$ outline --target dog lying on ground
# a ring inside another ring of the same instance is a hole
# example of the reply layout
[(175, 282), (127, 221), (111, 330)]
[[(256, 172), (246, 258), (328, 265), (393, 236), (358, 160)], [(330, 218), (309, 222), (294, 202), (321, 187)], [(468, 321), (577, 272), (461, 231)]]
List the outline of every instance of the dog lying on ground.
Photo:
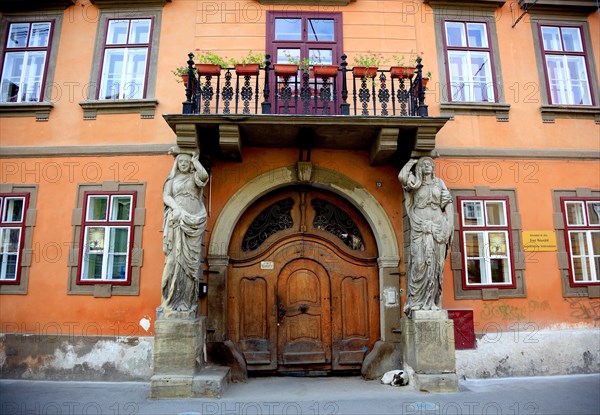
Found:
[(405, 371), (401, 370), (393, 370), (385, 373), (381, 379), (381, 384), (387, 384), (393, 386), (404, 386), (408, 384), (408, 375)]

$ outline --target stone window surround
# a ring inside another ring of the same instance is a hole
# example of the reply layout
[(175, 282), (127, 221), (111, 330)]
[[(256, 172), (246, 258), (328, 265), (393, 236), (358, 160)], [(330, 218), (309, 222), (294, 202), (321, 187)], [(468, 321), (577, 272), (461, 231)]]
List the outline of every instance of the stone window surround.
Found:
[(21, 251), (21, 260), (19, 272), (20, 274), (19, 284), (0, 284), (0, 294), (27, 294), (28, 288), (28, 284), (29, 270), (33, 254), (32, 243), (32, 235), (36, 220), (36, 212), (38, 186), (33, 184), (20, 184), (2, 183), (0, 186), (0, 193), (29, 193), (28, 209), (25, 213), (25, 227), (23, 237), (23, 247)]
[[(518, 209), (516, 189), (512, 188), (499, 188), (491, 189), (486, 186), (477, 186), (473, 188), (450, 188), (455, 208), (454, 221), (455, 226), (452, 245), (451, 260), (451, 265), (454, 283), (455, 299), (466, 299), (495, 300), (501, 298), (521, 298), (526, 296), (524, 272), (525, 268), (525, 255), (523, 249), (522, 238), (521, 219)], [(512, 244), (511, 248), (513, 260), (513, 279), (516, 284), (516, 288), (485, 288), (479, 289), (475, 288), (463, 289), (463, 277), (462, 248), (460, 244), (460, 218), (458, 214), (457, 196), (464, 197), (486, 197), (490, 198), (497, 197), (508, 198), (510, 207), (510, 220)]]
[(476, 5), (472, 3), (466, 3), (462, 6), (470, 12), (463, 13), (460, 5), (453, 4), (449, 7), (447, 3), (431, 1), (427, 2), (433, 7), (435, 36), (437, 45), (444, 45), (443, 24), (444, 20), (453, 20), (467, 22), (485, 22), (489, 33), (489, 42), (493, 61), (496, 63), (493, 72), (493, 78), (496, 85), (496, 102), (484, 102), (450, 101), (447, 96), (448, 77), (446, 67), (447, 56), (445, 46), (437, 47), (438, 70), (441, 88), (441, 95), (440, 110), (442, 116), (452, 116), (459, 114), (490, 116), (496, 116), (497, 121), (508, 121), (510, 105), (504, 102), (504, 92), (496, 27), (496, 19), (494, 14), (498, 6), (498, 2), (480, 2)]
[[(145, 221), (145, 190), (146, 184), (137, 182), (130, 183), (111, 181), (106, 181), (101, 183), (79, 183), (77, 193), (76, 206), (73, 210), (72, 217), (73, 234), (68, 262), (69, 272), (67, 294), (76, 295), (92, 295), (99, 298), (107, 298), (113, 295), (139, 295), (140, 285), (140, 276), (143, 259), (142, 238), (142, 232)], [(106, 281), (96, 284), (87, 283), (78, 285), (80, 246), (83, 218), (84, 196), (86, 192), (131, 192), (136, 193), (136, 206), (133, 219), (133, 246), (131, 254), (131, 271), (130, 284), (126, 285), (120, 284), (112, 284)]]
[[(564, 11), (559, 15), (543, 11), (536, 12), (533, 7), (529, 12), (529, 16), (531, 24), (538, 77), (540, 81), (540, 94), (542, 102), (540, 109), (543, 123), (553, 123), (556, 118), (590, 118), (594, 119), (596, 124), (600, 124), (600, 108), (599, 104), (600, 96), (600, 91), (596, 82), (592, 80), (598, 79), (597, 70), (595, 66), (590, 32), (586, 14), (582, 14), (575, 11), (568, 12)], [(563, 26), (578, 26), (582, 28), (583, 41), (586, 46), (586, 60), (590, 77), (590, 88), (594, 105), (556, 105), (550, 104), (547, 88), (547, 81), (544, 67), (545, 65), (541, 48), (541, 40), (539, 34), (539, 26), (545, 24)]]
[[(89, 82), (93, 87), (88, 88), (88, 95), (87, 100), (79, 102), (84, 112), (83, 116), (84, 120), (96, 120), (97, 114), (130, 113), (139, 113), (141, 119), (153, 119), (158, 102), (155, 98), (155, 93), (157, 74), (158, 53), (162, 16), (162, 3), (147, 1), (135, 7), (114, 7), (111, 2), (96, 2), (100, 8), (99, 13), (97, 30)], [(143, 99), (123, 100), (101, 100), (97, 99), (100, 77), (100, 69), (102, 65), (104, 45), (108, 26), (108, 19), (126, 19), (141, 18), (149, 18), (153, 19), (150, 52), (148, 63), (145, 95)]]
[(588, 188), (578, 188), (574, 189), (556, 189), (552, 191), (553, 207), (553, 216), (558, 248), (558, 266), (560, 271), (563, 297), (579, 297), (600, 298), (600, 285), (578, 286), (574, 287), (570, 285), (569, 256), (566, 247), (566, 241), (564, 235), (565, 224), (561, 206), (561, 198), (592, 198), (600, 197), (600, 190), (595, 190)]
[(38, 22), (39, 21), (52, 21), (53, 25), (52, 32), (52, 38), (49, 42), (49, 55), (47, 59), (45, 71), (44, 88), (41, 92), (43, 100), (38, 102), (24, 103), (0, 103), (0, 117), (35, 117), (37, 121), (48, 121), (50, 112), (53, 107), (50, 95), (52, 88), (58, 52), (59, 41), (61, 30), (64, 10), (46, 10), (26, 13), (5, 13), (0, 20), (0, 46), (3, 55), (5, 41), (9, 24), (24, 21)]

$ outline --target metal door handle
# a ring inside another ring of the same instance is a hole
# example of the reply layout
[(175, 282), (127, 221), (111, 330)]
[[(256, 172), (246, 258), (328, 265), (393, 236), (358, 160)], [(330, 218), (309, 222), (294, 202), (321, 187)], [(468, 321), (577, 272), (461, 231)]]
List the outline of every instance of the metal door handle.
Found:
[(299, 306), (299, 312), (302, 314), (306, 313), (308, 311), (309, 307), (308, 305), (304, 304), (303, 304)]

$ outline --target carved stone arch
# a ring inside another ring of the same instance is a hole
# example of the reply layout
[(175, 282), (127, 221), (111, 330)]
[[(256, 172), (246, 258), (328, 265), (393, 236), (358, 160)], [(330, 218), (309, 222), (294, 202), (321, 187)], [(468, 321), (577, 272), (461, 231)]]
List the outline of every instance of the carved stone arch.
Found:
[[(391, 221), (384, 209), (374, 196), (359, 183), (336, 171), (313, 166), (310, 181), (306, 181), (305, 177), (299, 178), (297, 166), (293, 165), (267, 172), (252, 179), (236, 192), (225, 205), (219, 214), (212, 229), (207, 251), (208, 275), (207, 335), (208, 345), (208, 358), (216, 363), (232, 365), (234, 373), (245, 372), (245, 361), (236, 350), (224, 350), (231, 347), (227, 334), (227, 285), (229, 256), (228, 251), (232, 234), (243, 213), (263, 196), (278, 189), (292, 185), (307, 185), (332, 192), (344, 198), (361, 213), (371, 228), (374, 235), (378, 253), (378, 271), (380, 299), (380, 340), (363, 362), (363, 375), (368, 378), (377, 377), (379, 372), (394, 369), (401, 359), (400, 336), (400, 290), (399, 265), (400, 257), (397, 238)], [(215, 356), (230, 355), (227, 361), (219, 361)]]

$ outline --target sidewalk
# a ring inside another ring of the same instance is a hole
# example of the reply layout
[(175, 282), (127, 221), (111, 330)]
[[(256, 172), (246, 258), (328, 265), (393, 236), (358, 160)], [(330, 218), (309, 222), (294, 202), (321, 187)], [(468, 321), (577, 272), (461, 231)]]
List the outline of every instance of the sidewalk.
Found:
[(238, 414), (243, 415), (293, 415), (398, 414), (416, 415), (487, 414), (525, 415), (530, 414), (600, 414), (600, 374), (586, 375), (470, 380), (461, 381), (459, 393), (431, 394), (419, 392), (408, 387), (390, 387), (375, 381), (364, 381), (358, 377), (309, 378), (279, 377), (254, 378), (243, 384), (231, 384), (223, 399), (151, 400), (149, 396), (149, 383), (70, 382), (44, 381), (0, 380), (0, 415), (62, 414), (159, 415), (175, 414), (196, 415)]

